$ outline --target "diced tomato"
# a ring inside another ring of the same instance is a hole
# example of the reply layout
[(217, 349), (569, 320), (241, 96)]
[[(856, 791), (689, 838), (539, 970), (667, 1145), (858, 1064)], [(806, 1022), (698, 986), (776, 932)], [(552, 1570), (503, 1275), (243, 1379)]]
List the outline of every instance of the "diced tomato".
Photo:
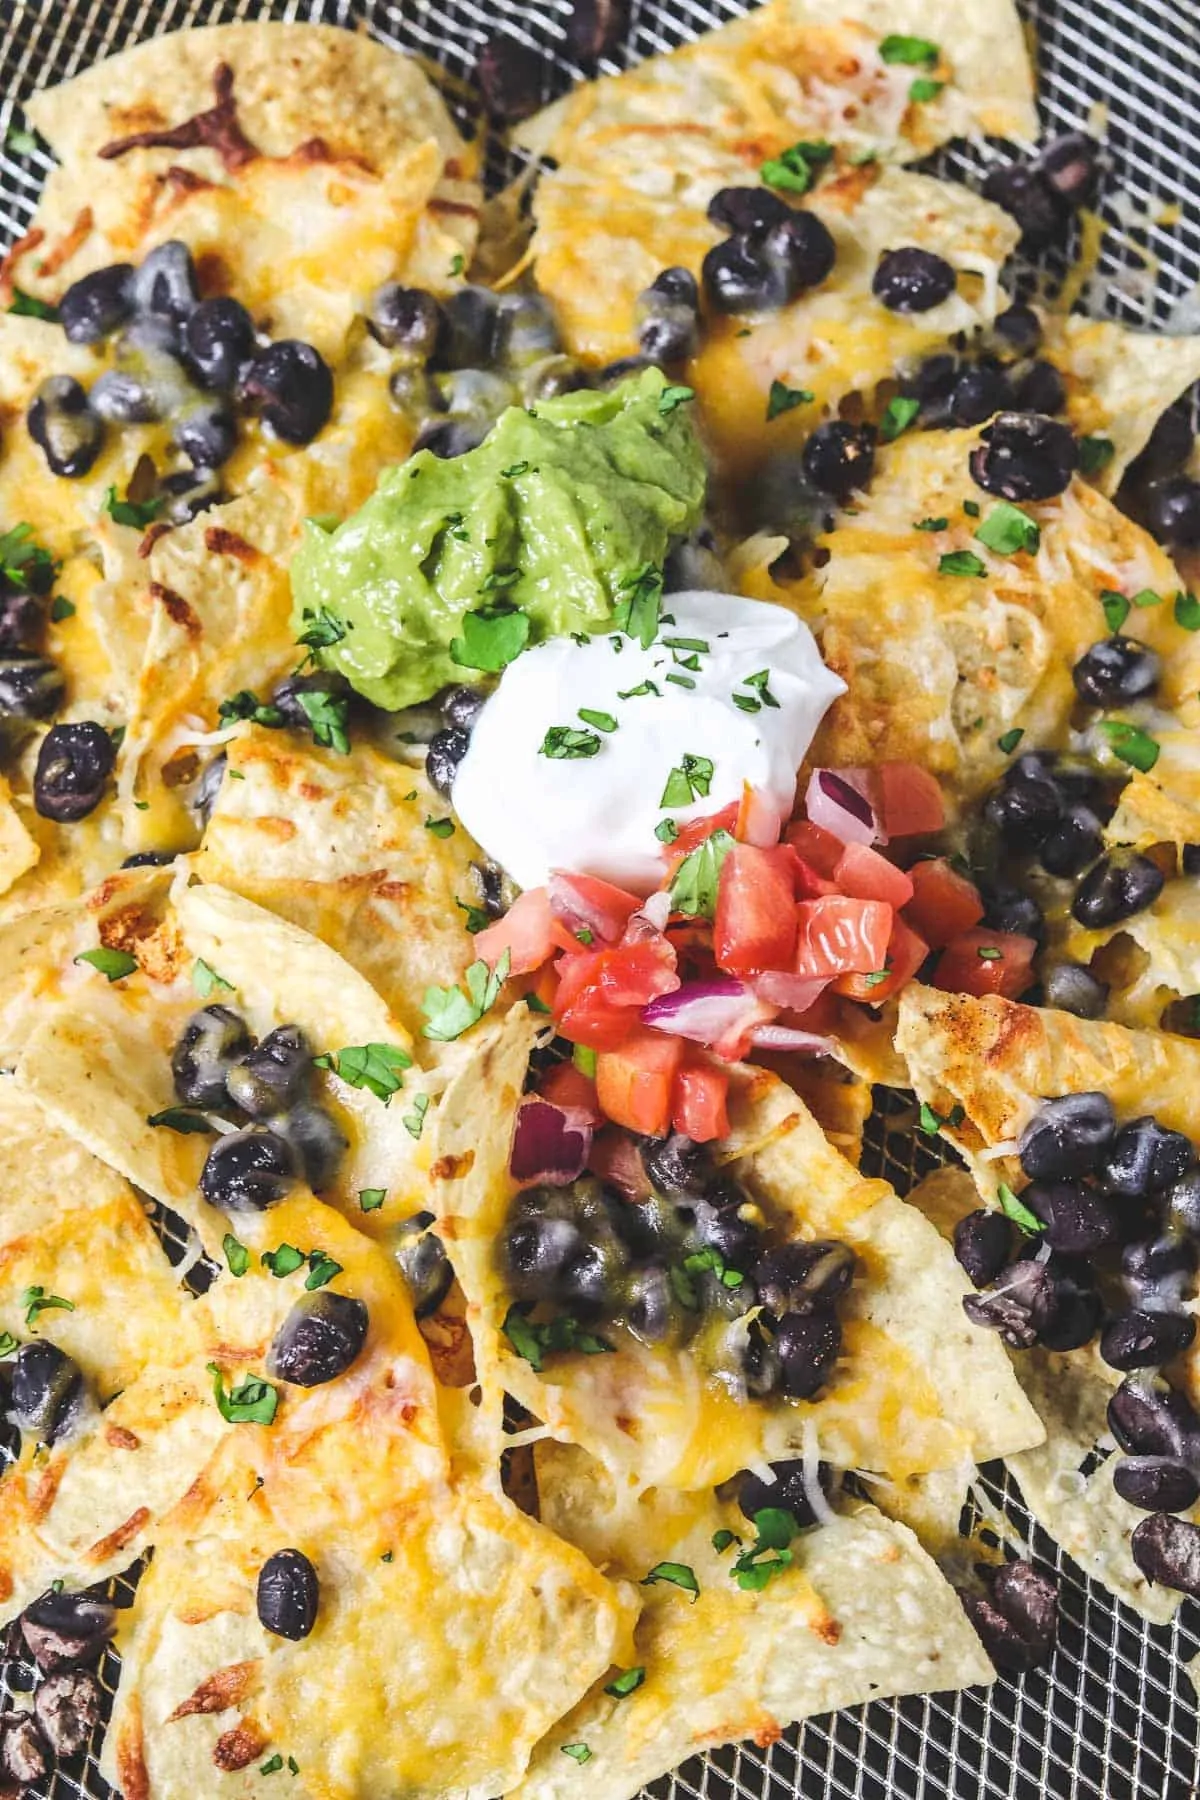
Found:
[(538, 1091), (543, 1098), (557, 1106), (586, 1114), (593, 1124), (599, 1124), (604, 1119), (597, 1100), (595, 1082), (572, 1063), (562, 1062), (553, 1065), (544, 1073), (538, 1085)]
[(966, 993), (979, 997), (995, 994), (1015, 1000), (1031, 985), (1033, 961), (1037, 951), (1036, 939), (1020, 935), (978, 928), (964, 933), (947, 946), (939, 959), (932, 979), (934, 986), (947, 991)]
[(837, 896), (801, 901), (797, 906), (798, 944), (793, 973), (816, 978), (883, 970), (895, 912), (888, 903)]
[(713, 949), (718, 966), (730, 974), (747, 975), (767, 968), (790, 969), (797, 933), (794, 877), (796, 860), (788, 846), (761, 848), (748, 844), (736, 844), (727, 854), (720, 874), (713, 932)]
[(671, 1116), (673, 1128), (696, 1142), (708, 1142), (729, 1136), (729, 1124), (726, 1104), (730, 1079), (724, 1071), (706, 1063), (681, 1066), (675, 1076), (672, 1093)]
[(596, 1083), (598, 1099), (606, 1117), (630, 1130), (653, 1136), (665, 1136), (670, 1130), (673, 1086), (684, 1052), (684, 1040), (635, 1025), (619, 1048), (601, 1051), (597, 1059)]
[(714, 814), (690, 820), (680, 825), (677, 837), (665, 848), (669, 869), (673, 872), (684, 857), (720, 829), (734, 833), (739, 811), (738, 803), (734, 802)]
[(734, 831), (737, 841), (759, 847), (769, 847), (777, 844), (783, 821), (775, 805), (761, 791), (754, 788), (748, 783), (744, 783), (742, 799), (739, 806)]
[(882, 969), (886, 970), (884, 981), (873, 981), (870, 976), (855, 974), (841, 977), (833, 985), (836, 992), (845, 997), (877, 1006), (899, 992), (916, 973), (926, 958), (929, 948), (925, 941), (909, 928), (902, 917), (896, 916)]
[(637, 1021), (637, 1011), (657, 995), (673, 991), (679, 984), (673, 948), (664, 936), (636, 943), (564, 956), (558, 964), (559, 984), (554, 1009), (560, 1032), (569, 1040), (597, 1050), (613, 1049), (620, 1045)]
[(639, 898), (623, 889), (599, 878), (577, 873), (556, 870), (552, 872), (548, 891), (550, 908), (571, 934), (590, 929), (594, 939), (602, 943), (615, 943), (621, 938), (631, 914), (641, 906)]
[(807, 820), (800, 820), (789, 825), (785, 834), (786, 840), (796, 852), (799, 858), (820, 876), (831, 880), (845, 846), (834, 834)]
[(945, 825), (945, 809), (941, 788), (935, 777), (914, 762), (884, 762), (874, 771), (878, 802), (883, 827), (889, 839), (936, 832)]
[(985, 909), (977, 888), (943, 857), (917, 862), (910, 871), (913, 888), (912, 898), (904, 909), (906, 920), (931, 947), (940, 948), (974, 927), (983, 918)]
[(504, 916), (478, 933), (474, 939), (476, 955), (493, 967), (506, 948), (511, 954), (510, 974), (519, 975), (538, 969), (558, 949), (579, 949), (578, 942), (551, 910), (548, 892), (545, 887), (535, 887), (522, 893)]
[(846, 845), (835, 871), (834, 880), (842, 893), (855, 898), (883, 900), (897, 909), (912, 898), (913, 886), (910, 876), (869, 846), (851, 843)]

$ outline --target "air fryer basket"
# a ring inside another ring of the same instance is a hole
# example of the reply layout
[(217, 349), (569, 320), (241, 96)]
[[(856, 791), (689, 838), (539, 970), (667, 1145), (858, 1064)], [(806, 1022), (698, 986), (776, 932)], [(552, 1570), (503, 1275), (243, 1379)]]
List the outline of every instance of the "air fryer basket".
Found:
[[(1200, 1613), (1187, 1601), (1172, 1627), (1149, 1626), (1087, 1579), (1028, 1518), (1012, 1483), (996, 1468), (982, 1484), (1060, 1587), (1060, 1641), (1049, 1667), (984, 1690), (874, 1702), (792, 1729), (768, 1751), (742, 1745), (692, 1760), (654, 1789), (663, 1800), (982, 1800), (1194, 1800), (1200, 1789), (1200, 1715), (1185, 1665), (1200, 1652)], [(1043, 133), (1084, 125), (1104, 136), (1115, 165), (1103, 207), (1107, 233), (1083, 298), (1088, 309), (1143, 328), (1200, 330), (1200, 0), (1018, 0), (1037, 57)], [(167, 0), (0, 0), (0, 146), (28, 91), (66, 77), (140, 39), (185, 26), (258, 18), (297, 19), (356, 27), (426, 60), (465, 129), (479, 123), (470, 77), (483, 39), (500, 26), (544, 55), (547, 99), (584, 74), (566, 52), (564, 22), (571, 0)], [(633, 0), (627, 39), (608, 72), (679, 43), (745, 9), (726, 0)], [(902, 1194), (937, 1162), (936, 1151), (914, 1131), (908, 1097), (879, 1090), (867, 1133), (866, 1171), (888, 1177)], [(28, 229), (47, 160), (0, 147), (0, 245), (6, 246)], [(113, 1791), (98, 1774), (99, 1737), (87, 1754), (55, 1772), (43, 1791), (46, 1800), (108, 1800)], [(954, 146), (934, 160), (938, 172), (975, 183), (999, 148)], [(0, 1663), (0, 1704), (8, 1705), (31, 1686), (31, 1671), (15, 1652)], [(929, 30), (952, 50), (956, 5), (929, 0)], [(160, 1221), (169, 1252), (182, 1253), (181, 1228), (168, 1217)], [(513, 171), (497, 152), (488, 165), (494, 183)], [(119, 1665), (110, 1654), (100, 1673), (113, 1690)], [(131, 1582), (115, 1583), (117, 1600), (128, 1603)]]

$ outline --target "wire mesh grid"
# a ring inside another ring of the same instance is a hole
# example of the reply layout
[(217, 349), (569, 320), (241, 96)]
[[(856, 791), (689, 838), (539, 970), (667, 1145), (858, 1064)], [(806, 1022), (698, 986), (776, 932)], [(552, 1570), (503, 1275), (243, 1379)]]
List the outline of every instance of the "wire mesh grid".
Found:
[[(1150, 1627), (1088, 1580), (1030, 1520), (1010, 1479), (998, 1468), (984, 1472), (983, 1490), (1028, 1541), (1036, 1561), (1060, 1581), (1060, 1641), (1049, 1667), (985, 1690), (872, 1702), (793, 1729), (768, 1750), (740, 1744), (691, 1761), (653, 1790), (663, 1800), (1028, 1800), (1195, 1800), (1200, 1790), (1200, 1715), (1183, 1664), (1200, 1653), (1196, 1611), (1188, 1602), (1171, 1627)], [(1039, 107), (1047, 133), (1087, 124), (1105, 135), (1114, 168), (1101, 208), (1106, 232), (1084, 298), (1090, 309), (1145, 328), (1200, 327), (1200, 6), (1189, 0), (1018, 0), (1039, 57)], [(480, 127), (470, 79), (482, 42), (500, 26), (543, 55), (547, 99), (588, 73), (567, 54), (564, 24), (570, 0), (174, 0), (1, 0), (0, 16), (0, 244), (9, 244), (27, 230), (48, 164), (44, 156), (3, 146), (24, 95), (143, 38), (189, 25), (258, 18), (296, 19), (357, 27), (428, 61), (464, 131)], [(628, 31), (607, 73), (669, 48), (745, 9), (731, 0), (631, 0)], [(938, 1161), (937, 1149), (913, 1133), (909, 1098), (881, 1090), (867, 1131), (864, 1168), (905, 1192)], [(41, 1800), (111, 1800), (95, 1760), (99, 1740), (31, 1792)], [(0, 1703), (27, 1706), (34, 1673), (11, 1632), (0, 1668)], [(950, 146), (931, 165), (946, 175), (976, 184), (1000, 147)], [(185, 1245), (178, 1220), (157, 1218), (167, 1251), (177, 1261)], [(951, 9), (931, 5), (929, 18), (952, 48)], [(513, 171), (503, 152), (491, 150), (487, 171), (494, 184)], [(113, 1693), (120, 1665), (110, 1653), (99, 1670), (106, 1693)], [(113, 1587), (119, 1605), (131, 1600), (135, 1571)]]

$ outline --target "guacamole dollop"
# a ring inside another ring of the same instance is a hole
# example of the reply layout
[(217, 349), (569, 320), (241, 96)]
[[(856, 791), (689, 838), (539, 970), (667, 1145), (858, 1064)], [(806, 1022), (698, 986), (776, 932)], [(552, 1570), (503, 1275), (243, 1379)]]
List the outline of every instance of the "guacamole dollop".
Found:
[(539, 402), (536, 410), (508, 409), (476, 450), (442, 461), (426, 450), (382, 474), (375, 492), (358, 511), (331, 531), (310, 520), (290, 571), (298, 633), (321, 620), (321, 665), (340, 671), (363, 697), (390, 711), (417, 703), (524, 646), (559, 634), (600, 631), (611, 622), (622, 586), (650, 565), (661, 565), (671, 540), (695, 527), (703, 506), (706, 464), (685, 403), (657, 369), (648, 369), (608, 391), (582, 391)]

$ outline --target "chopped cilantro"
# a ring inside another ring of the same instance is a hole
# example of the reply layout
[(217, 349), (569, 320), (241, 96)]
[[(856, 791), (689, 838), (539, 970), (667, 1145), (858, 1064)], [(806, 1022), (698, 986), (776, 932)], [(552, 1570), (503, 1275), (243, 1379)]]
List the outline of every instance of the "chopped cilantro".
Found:
[(19, 1346), (19, 1340), (8, 1331), (0, 1331), (0, 1357), (6, 1357), (12, 1354)]
[(1114, 755), (1121, 761), (1144, 773), (1150, 771), (1155, 765), (1160, 755), (1160, 747), (1156, 741), (1139, 727), (1122, 721), (1102, 720), (1099, 727)]
[(572, 1064), (585, 1076), (590, 1079), (594, 1078), (597, 1070), (597, 1053), (595, 1049), (581, 1044), (575, 1044), (572, 1048)]
[(343, 1271), (343, 1266), (319, 1249), (314, 1249), (308, 1254), (309, 1272), (304, 1283), (306, 1291), (315, 1291), (327, 1284)]
[(226, 980), (207, 962), (201, 958), (197, 958), (193, 966), (191, 978), (194, 989), (199, 996), (206, 999), (218, 990), (233, 992), (233, 984)]
[(313, 690), (298, 691), (296, 697), (309, 723), (316, 744), (333, 749), (342, 754), (348, 754), (350, 746), (348, 732), (349, 700), (314, 688)]
[(306, 647), (311, 651), (331, 647), (344, 639), (346, 635), (346, 626), (323, 604), (316, 613), (306, 607), (303, 612), (303, 619), (309, 622), (296, 639), (297, 644)]
[(618, 721), (612, 714), (588, 708), (580, 707), (578, 711), (578, 717), (586, 724), (594, 727), (598, 730), (607, 733), (615, 731), (618, 727)]
[(183, 1107), (169, 1107), (147, 1117), (147, 1123), (153, 1127), (166, 1128), (182, 1135), (211, 1133), (216, 1129), (207, 1114)]
[(1200, 630), (1200, 602), (1195, 595), (1181, 590), (1175, 595), (1173, 607), (1175, 621), (1185, 630), (1192, 632)]
[(645, 1670), (643, 1666), (636, 1666), (621, 1671), (613, 1680), (605, 1685), (604, 1692), (612, 1697), (619, 1699), (627, 1697), (638, 1689), (645, 1682)]
[(551, 759), (562, 760), (588, 759), (596, 755), (601, 747), (601, 740), (597, 732), (560, 725), (549, 727), (538, 753)]
[(462, 621), (462, 636), (451, 639), (450, 657), (458, 666), (497, 674), (525, 649), (530, 633), (529, 616), (501, 601), (466, 613)]
[(49, 616), (52, 622), (60, 623), (76, 615), (76, 608), (73, 602), (63, 596), (59, 595), (54, 598), (49, 609)]
[(133, 501), (128, 498), (120, 499), (117, 494), (116, 487), (110, 485), (105, 493), (104, 508), (116, 523), (142, 530), (155, 520), (164, 503), (162, 495), (143, 502)]
[(779, 379), (773, 379), (770, 387), (767, 405), (766, 418), (769, 423), (777, 417), (813, 400), (815, 395), (810, 391), (802, 388), (791, 388)]
[(1110, 632), (1118, 633), (1128, 618), (1131, 607), (1129, 600), (1120, 592), (1113, 590), (1103, 590), (1100, 595), (1100, 600)]
[(593, 1754), (589, 1746), (583, 1742), (577, 1742), (560, 1746), (561, 1752), (569, 1757), (577, 1763), (581, 1765), (590, 1760)]
[(789, 1544), (800, 1532), (797, 1520), (792, 1512), (779, 1508), (765, 1508), (753, 1515), (757, 1538), (755, 1544), (742, 1550), (732, 1565), (730, 1573), (742, 1591), (762, 1591), (775, 1576), (791, 1565), (794, 1556)]
[(104, 975), (110, 984), (121, 980), (136, 970), (138, 966), (137, 959), (127, 952), (101, 946), (78, 954), (72, 959), (76, 964), (83, 963), (88, 964)]
[(980, 959), (989, 962), (1002, 960), (1003, 954), (1002, 950), (996, 946), (980, 946), (977, 950), (977, 954)]
[(872, 988), (880, 985), (887, 980), (891, 967), (886, 967), (880, 970), (869, 972), (863, 976), (864, 984)]
[(222, 1248), (230, 1272), (236, 1279), (245, 1275), (250, 1265), (250, 1251), (231, 1234), (227, 1232), (222, 1241)]
[(946, 82), (927, 77), (919, 77), (912, 82), (908, 91), (910, 100), (918, 104), (932, 102), (940, 93), (946, 84)]
[(919, 521), (915, 522), (913, 528), (918, 531), (927, 532), (939, 532), (948, 528), (949, 520), (945, 517), (927, 517)]
[(267, 1425), (271, 1424), (275, 1416), (278, 1403), (278, 1389), (260, 1377), (249, 1377), (226, 1394), (220, 1368), (214, 1361), (205, 1365), (213, 1378), (214, 1398), (223, 1418), (230, 1423), (252, 1422)]
[(899, 34), (888, 34), (879, 44), (879, 54), (883, 63), (915, 66), (936, 64), (940, 55), (939, 45), (929, 40), (915, 36)]
[(521, 460), (500, 471), (502, 478), (513, 479), (529, 471), (530, 465), (527, 460)]
[(680, 765), (671, 769), (659, 804), (662, 808), (688, 806), (694, 799), (708, 796), (714, 771), (714, 763), (706, 757), (685, 752)]
[(997, 1189), (997, 1196), (1002, 1210), (1025, 1234), (1032, 1235), (1039, 1233), (1042, 1228), (1041, 1222), (1018, 1198), (1007, 1184), (1000, 1182)]
[(617, 587), (617, 598), (614, 610), (614, 621), (618, 630), (628, 637), (637, 639), (643, 649), (649, 649), (659, 629), (663, 583), (662, 571), (648, 561), (621, 580)]
[[(516, 568), (500, 568), (490, 572), (481, 583), (481, 592), (494, 592), (511, 587), (520, 579), (520, 570)], [(489, 539), (485, 543), (491, 544), (493, 540)]]
[(734, 1544), (741, 1544), (742, 1540), (733, 1531), (726, 1528), (721, 1528), (713, 1533), (712, 1540), (713, 1548), (719, 1555)]
[(949, 1114), (943, 1116), (927, 1103), (921, 1102), (918, 1123), (921, 1131), (931, 1136), (939, 1133), (943, 1126), (949, 1125), (953, 1129), (962, 1124), (965, 1118), (965, 1110), (961, 1104), (955, 1104)]
[(24, 520), (0, 535), (0, 577), (17, 590), (45, 593), (53, 578), (58, 566), (51, 554), (34, 541), (34, 527)]
[(466, 914), (465, 923), (466, 929), (472, 936), (487, 928), (492, 921), (489, 915), (484, 909), (457, 899), (455, 905)]
[(683, 858), (675, 872), (670, 889), (671, 910), (693, 917), (713, 918), (720, 874), (725, 859), (735, 841), (728, 831), (718, 830)]
[(665, 676), (665, 682), (690, 690), (694, 690), (697, 684), (692, 678), (673, 670)]
[(7, 310), (11, 315), (32, 317), (48, 322), (58, 322), (59, 312), (56, 306), (26, 292), (14, 285), (12, 290), (13, 298)]
[(283, 715), (279, 708), (273, 705), (260, 703), (256, 695), (250, 690), (243, 689), (221, 701), (218, 708), (218, 715), (223, 723), (248, 720), (267, 728), (277, 728), (283, 725)]
[(45, 1288), (39, 1284), (25, 1288), (18, 1303), (25, 1309), (25, 1324), (32, 1327), (42, 1311), (59, 1309), (71, 1312), (75, 1311), (75, 1303), (56, 1294), (47, 1294)]
[(457, 278), (463, 274), (465, 267), (465, 256), (460, 252), (452, 256), (449, 265), (448, 272), (449, 278)]
[(369, 1212), (377, 1210), (383, 1206), (386, 1196), (386, 1190), (382, 1188), (365, 1188), (358, 1191), (358, 1197), (360, 1208), (363, 1212)]
[(313, 1058), (316, 1066), (330, 1070), (350, 1086), (367, 1089), (386, 1105), (403, 1084), (403, 1072), (412, 1066), (412, 1057), (401, 1047), (387, 1043), (374, 1042), (356, 1046), (349, 1046)]
[(425, 1119), (430, 1103), (429, 1094), (421, 1093), (414, 1097), (411, 1112), (402, 1116), (402, 1124), (414, 1140), (420, 1140), (422, 1133)]
[(1024, 737), (1024, 728), (1015, 727), (1003, 733), (996, 741), (998, 748), (1006, 755), (1014, 751)]
[(284, 1242), (273, 1251), (268, 1250), (262, 1253), (260, 1259), (263, 1265), (275, 1278), (280, 1279), (287, 1277), (303, 1266), (306, 1260), (305, 1253), (295, 1246)]
[(1162, 603), (1163, 596), (1154, 590), (1146, 588), (1139, 591), (1132, 596), (1132, 606), (1143, 609), (1159, 605)]
[(964, 514), (975, 519), (979, 518), (981, 510), (980, 505), (972, 499), (965, 499), (962, 504)]
[(259, 1774), (268, 1775), (281, 1771), (283, 1767), (283, 1758), (280, 1753), (276, 1753), (259, 1766)]
[(1112, 440), (1102, 435), (1086, 435), (1079, 440), (1078, 449), (1079, 465), (1081, 472), (1089, 478), (1100, 472), (1115, 456), (1115, 446)]
[(511, 952), (506, 947), (493, 969), (481, 959), (472, 963), (466, 971), (466, 993), (457, 986), (426, 988), (421, 1008), (427, 1021), (423, 1029), (423, 1036), (435, 1041), (454, 1041), (479, 1021), (494, 1004), (508, 975), (511, 964)]
[(651, 1585), (661, 1582), (675, 1586), (690, 1594), (694, 1600), (699, 1596), (700, 1590), (695, 1574), (691, 1567), (685, 1564), (669, 1561), (663, 1561), (655, 1565), (642, 1580), (641, 1585)]
[(987, 574), (986, 566), (976, 554), (968, 550), (944, 554), (939, 558), (938, 569), (939, 574), (959, 576), (983, 577)]
[(614, 1347), (609, 1342), (581, 1326), (577, 1320), (568, 1314), (560, 1314), (548, 1321), (535, 1323), (528, 1317), (531, 1309), (528, 1304), (513, 1304), (508, 1310), (501, 1329), (514, 1351), (538, 1373), (542, 1370), (544, 1357), (550, 1353), (575, 1351), (588, 1355), (612, 1353)]
[(20, 155), (29, 155), (37, 153), (41, 148), (36, 134), (25, 128), (11, 125), (5, 136), (5, 147)]
[(667, 817), (660, 821), (655, 830), (655, 836), (658, 841), (667, 844), (673, 843), (679, 835), (679, 827), (674, 819)]
[(763, 706), (772, 709), (779, 709), (779, 703), (770, 691), (768, 684), (770, 676), (770, 669), (764, 669), (742, 678), (742, 684), (754, 688), (757, 692)]
[(920, 401), (914, 397), (897, 396), (890, 401), (882, 417), (880, 424), (880, 436), (884, 442), (892, 442), (913, 424), (920, 412)]
[(667, 385), (660, 394), (658, 404), (659, 413), (664, 416), (669, 416), (681, 405), (695, 398), (694, 390), (685, 384)]
[(822, 140), (801, 140), (780, 152), (779, 156), (764, 161), (760, 169), (761, 179), (768, 187), (803, 195), (813, 186), (818, 168), (829, 162), (833, 154), (833, 146)]
[(627, 699), (649, 695), (661, 698), (659, 689), (651, 680), (646, 680), (627, 691), (618, 691), (618, 698)]
[(1011, 555), (1021, 552), (1036, 553), (1040, 544), (1040, 526), (1021, 508), (1002, 500), (993, 507), (975, 532), (975, 538), (996, 554)]
[(444, 839), (454, 834), (455, 828), (454, 821), (448, 817), (434, 818), (427, 816), (424, 822), (424, 828), (437, 838)]

